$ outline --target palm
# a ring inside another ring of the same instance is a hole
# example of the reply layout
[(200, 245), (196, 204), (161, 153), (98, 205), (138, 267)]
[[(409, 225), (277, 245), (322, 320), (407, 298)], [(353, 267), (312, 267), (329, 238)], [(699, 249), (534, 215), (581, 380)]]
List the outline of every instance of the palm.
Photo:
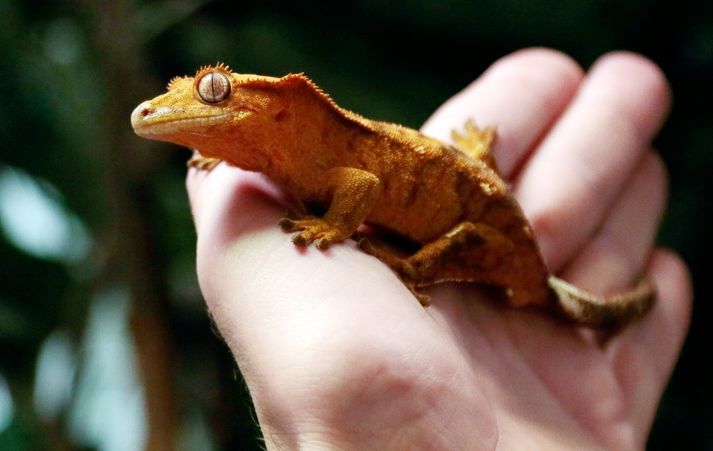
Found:
[[(610, 449), (633, 449), (645, 439), (650, 414), (641, 416), (641, 411), (630, 409), (634, 387), (626, 385), (626, 368), (621, 368), (623, 361), (617, 362), (590, 331), (575, 329), (537, 313), (498, 309), (496, 305), (481, 305), (463, 308), (456, 306), (451, 315), (468, 315), (471, 319), (461, 326), (469, 363), (474, 369), (474, 384), (484, 387), (484, 391), (499, 427), (501, 445), (513, 442), (526, 431), (531, 438), (557, 427), (561, 439), (567, 436), (573, 442), (564, 448), (581, 449), (583, 445), (574, 446), (575, 441), (591, 438)], [(655, 399), (648, 399), (646, 406), (651, 413)]]
[[(263, 428), (293, 449), (290, 434), (306, 426), (322, 425), (308, 437), (346, 447), (397, 448), (421, 443), (424, 449), (470, 449), (475, 442), (483, 449), (522, 447), (525, 439), (533, 447), (573, 449), (589, 444), (628, 449), (643, 446), (655, 408), (684, 335), (688, 301), (684, 267), (671, 254), (655, 251), (647, 270), (658, 284), (660, 301), (646, 318), (610, 338), (558, 322), (539, 312), (508, 310), (473, 286), (448, 284), (432, 289), (433, 305), (424, 310), (384, 265), (345, 242), (323, 253), (313, 248), (297, 251), (275, 225), (282, 211), (277, 190), (258, 176), (219, 166), (210, 176), (195, 173), (189, 184), (198, 230), (198, 268), (203, 290), (214, 318), (234, 353), (251, 390)], [(502, 139), (495, 156), (531, 219), (549, 267), (585, 288), (598, 292), (627, 285), (645, 265), (663, 204), (662, 177), (659, 162), (646, 150), (664, 115), (666, 100), (648, 101), (648, 112), (636, 111), (634, 99), (605, 109), (581, 104), (585, 94), (607, 102), (606, 92), (590, 81), (573, 97), (581, 81), (558, 61), (560, 78), (549, 71), (549, 85), (533, 75), (532, 60), (544, 64), (555, 56), (534, 52), (516, 57), (520, 72), (530, 72), (522, 78), (487, 75), (473, 89), (480, 104), (472, 105), (467, 93), (453, 100), (427, 124), (427, 132), (441, 136), (470, 116), (499, 125)], [(635, 118), (623, 128), (612, 111), (625, 112)], [(596, 139), (597, 159), (585, 154)], [(578, 156), (571, 136), (584, 140)], [(502, 92), (515, 96), (519, 90), (529, 95), (508, 99)], [(512, 116), (501, 112), (511, 103)], [(578, 115), (589, 122), (577, 125)]]

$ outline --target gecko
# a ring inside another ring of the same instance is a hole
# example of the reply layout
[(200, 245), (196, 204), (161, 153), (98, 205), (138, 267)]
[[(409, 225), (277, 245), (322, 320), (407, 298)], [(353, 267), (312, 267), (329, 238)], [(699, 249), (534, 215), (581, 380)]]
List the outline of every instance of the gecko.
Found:
[[(509, 306), (544, 308), (573, 323), (599, 327), (620, 325), (643, 315), (656, 299), (653, 285), (643, 276), (632, 289), (601, 297), (584, 291), (549, 272), (526, 216), (498, 172), (490, 150), (496, 135), (495, 127), (479, 128), (469, 119), (462, 131), (454, 131), (452, 145), (400, 125), (368, 119), (340, 107), (306, 75), (297, 72), (280, 77), (236, 73), (222, 63), (200, 68), (194, 76), (176, 77), (169, 82), (166, 92), (137, 106), (131, 116), (132, 128), (140, 137), (177, 144), (196, 151), (188, 165), (208, 171), (221, 162), (250, 171), (261, 172), (304, 205), (319, 206), (324, 214), (310, 214), (304, 207), (279, 220), (281, 228), (293, 234), (292, 242), (299, 247), (314, 244), (319, 250), (356, 236), (360, 248), (388, 265), (424, 306), (430, 302), (422, 288), (445, 281), (473, 282), (497, 288)], [(363, 224), (384, 233), (376, 238), (357, 232)], [(390, 235), (409, 246), (389, 245)]]

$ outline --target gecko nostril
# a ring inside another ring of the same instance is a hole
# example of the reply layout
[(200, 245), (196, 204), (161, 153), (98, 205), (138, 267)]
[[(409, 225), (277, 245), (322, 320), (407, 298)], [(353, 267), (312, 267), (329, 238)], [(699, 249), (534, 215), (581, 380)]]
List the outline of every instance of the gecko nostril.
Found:
[(137, 127), (141, 127), (151, 120), (152, 116), (156, 113), (156, 107), (149, 102), (144, 102), (139, 105), (132, 111), (131, 118), (131, 123), (134, 130), (137, 130)]

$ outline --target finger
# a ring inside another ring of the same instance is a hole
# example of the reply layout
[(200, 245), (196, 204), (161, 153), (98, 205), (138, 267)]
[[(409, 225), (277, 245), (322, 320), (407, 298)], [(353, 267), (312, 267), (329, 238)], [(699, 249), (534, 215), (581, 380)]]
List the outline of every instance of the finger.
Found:
[(563, 278), (588, 291), (603, 295), (629, 287), (635, 279), (639, 277), (652, 248), (660, 221), (665, 208), (667, 187), (667, 179), (664, 165), (657, 154), (649, 152), (645, 156), (609, 212), (603, 225), (569, 265), (562, 274)]
[(582, 70), (571, 58), (553, 50), (535, 48), (518, 51), (498, 60), (477, 80), (447, 102), (432, 115), (422, 128), (423, 132), (449, 142), (451, 129), (460, 128), (470, 117), (481, 126), (497, 125), (497, 136), (493, 151), (500, 172), (506, 179), (510, 177), (535, 144), (555, 120), (574, 95), (582, 77)]
[(552, 271), (557, 271), (585, 242), (599, 225), (604, 215), (662, 124), (668, 111), (670, 100), (669, 87), (660, 69), (643, 57), (627, 53), (614, 53), (603, 57), (593, 66), (574, 100), (528, 162), (516, 188), (516, 194), (532, 224), (544, 255)]
[(615, 371), (625, 393), (631, 397), (629, 417), (635, 420), (640, 431), (645, 434), (650, 429), (656, 409), (682, 347), (690, 323), (692, 289), (689, 274), (685, 264), (678, 256), (669, 251), (659, 249), (654, 253), (648, 268), (648, 275), (655, 284), (657, 291), (657, 300), (651, 312), (636, 323), (629, 326), (613, 339), (608, 350)]

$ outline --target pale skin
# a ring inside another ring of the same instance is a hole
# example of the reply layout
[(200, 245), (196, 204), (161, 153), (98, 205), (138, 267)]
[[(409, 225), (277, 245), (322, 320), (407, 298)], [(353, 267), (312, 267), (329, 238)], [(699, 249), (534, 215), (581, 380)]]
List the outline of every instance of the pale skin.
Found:
[(357, 449), (500, 450), (643, 449), (662, 394), (683, 343), (690, 317), (691, 289), (686, 265), (671, 251), (654, 247), (654, 237), (665, 207), (667, 181), (664, 166), (650, 145), (667, 115), (671, 98), (665, 78), (653, 63), (635, 54), (616, 53), (603, 56), (586, 72), (567, 56), (545, 49), (527, 49), (502, 58), (473, 83), (444, 104), (425, 124), (422, 131), (448, 141), (451, 129), (460, 127), (469, 118), (499, 127), (493, 155), (529, 218), (551, 271), (595, 294), (629, 286), (643, 270), (656, 285), (658, 300), (648, 315), (616, 332), (604, 334), (559, 321), (540, 311), (506, 308), (472, 284), (446, 284), (429, 289), (433, 304), (424, 309), (388, 268), (347, 241), (324, 252), (313, 247), (298, 249), (276, 224), (285, 211), (286, 197), (263, 177), (221, 164), (210, 172), (191, 169), (187, 183), (198, 235), (198, 278), (211, 314), (233, 353), (248, 386), (268, 449)]

